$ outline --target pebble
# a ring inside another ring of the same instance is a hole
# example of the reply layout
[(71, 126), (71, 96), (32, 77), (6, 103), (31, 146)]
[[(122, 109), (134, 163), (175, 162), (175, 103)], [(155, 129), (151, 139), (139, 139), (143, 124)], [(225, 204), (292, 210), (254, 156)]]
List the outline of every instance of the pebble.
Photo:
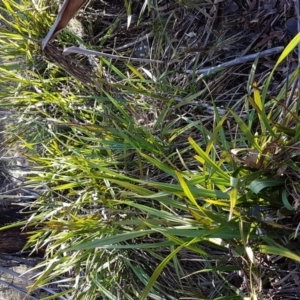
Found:
[(289, 34), (293, 35), (293, 36), (297, 34), (298, 32), (298, 28), (297, 19), (293, 18), (291, 18), (287, 20), (285, 24), (287, 30)]

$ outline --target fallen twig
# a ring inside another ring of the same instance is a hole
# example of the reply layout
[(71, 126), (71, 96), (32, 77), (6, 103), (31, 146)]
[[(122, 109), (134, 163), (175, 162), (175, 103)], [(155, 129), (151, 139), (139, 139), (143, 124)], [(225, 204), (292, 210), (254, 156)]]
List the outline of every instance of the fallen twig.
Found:
[(207, 76), (215, 73), (225, 68), (231, 67), (237, 65), (242, 64), (253, 61), (258, 57), (263, 57), (273, 55), (281, 52), (284, 48), (285, 47), (279, 46), (281, 47), (277, 47), (262, 51), (262, 52), (257, 53), (244, 56), (243, 57), (239, 57), (235, 59), (221, 64), (217, 66), (205, 68), (198, 70), (186, 70), (185, 72), (189, 74), (193, 74)]
[(72, 47), (65, 48), (63, 51), (63, 55), (68, 55), (74, 53), (81, 54), (89, 56), (90, 55), (100, 56), (109, 58), (118, 59), (135, 61), (144, 62), (158, 63), (162, 63), (164, 62), (160, 60), (146, 59), (140, 58), (136, 58), (121, 56), (105, 53), (92, 50), (85, 49), (74, 46), (70, 46)]

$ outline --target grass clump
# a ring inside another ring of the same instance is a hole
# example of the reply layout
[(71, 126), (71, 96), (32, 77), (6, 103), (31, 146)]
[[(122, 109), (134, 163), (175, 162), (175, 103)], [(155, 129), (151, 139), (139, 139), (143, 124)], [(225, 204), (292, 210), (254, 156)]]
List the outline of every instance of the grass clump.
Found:
[[(265, 76), (270, 69), (264, 69), (257, 59), (247, 70), (247, 82), (233, 76), (233, 82), (225, 82), (223, 78), (242, 69), (237, 67), (222, 71), (210, 79), (195, 75), (187, 75), (182, 71), (184, 64), (189, 69), (212, 62), (221, 62), (225, 58), (215, 56), (218, 39), (209, 44), (203, 60), (191, 50), (184, 52), (172, 43), (170, 24), (175, 20), (182, 25), (173, 35), (183, 33), (192, 38), (193, 21), (184, 21), (183, 15), (197, 15), (196, 21), (206, 20), (207, 15), (193, 3), (171, 1), (171, 13), (165, 16), (157, 9), (161, 7), (154, 0), (141, 7), (137, 2), (119, 4), (93, 3), (78, 17), (90, 36), (77, 37), (67, 30), (42, 53), (36, 40), (42, 38), (47, 30), (44, 25), (51, 23), (44, 1), (34, 5), (28, 0), (19, 4), (11, 0), (1, 5), (3, 26), (0, 33), (5, 50), (0, 58), (3, 63), (0, 84), (7, 87), (1, 91), (1, 106), (13, 107), (17, 117), (6, 142), (18, 142), (31, 166), (24, 185), (40, 195), (34, 201), (25, 203), (31, 213), (25, 226), (31, 234), (26, 247), (45, 250), (45, 260), (33, 271), (35, 282), (32, 287), (55, 285), (57, 293), (46, 299), (68, 298), (77, 299), (220, 299), (261, 299), (282, 295), (276, 284), (279, 266), (286, 272), (298, 263), (300, 258), (294, 249), (298, 234), (295, 224), (298, 217), (298, 132), (297, 99), (288, 104), (285, 96), (289, 94), (298, 74), (297, 69), (281, 87), (273, 88), (275, 75), (280, 76), (278, 68), (300, 39), (296, 36), (275, 63), (270, 76)], [(87, 48), (117, 49), (119, 55), (127, 55), (135, 37), (145, 32), (151, 33), (150, 54), (158, 60), (168, 59), (163, 68), (155, 63), (138, 64), (91, 57), (61, 55), (61, 45), (80, 44)], [(151, 15), (146, 9), (156, 11), (155, 22), (151, 23)], [(131, 21), (130, 12), (139, 12), (137, 20)], [(223, 31), (228, 43), (233, 38)], [(128, 24), (132, 35), (126, 38)], [(88, 18), (89, 13), (103, 18)], [(122, 45), (117, 47), (113, 44), (116, 39)], [(233, 84), (237, 87), (235, 93), (231, 93)], [(247, 92), (240, 92), (243, 84)], [(207, 42), (213, 36), (206, 34)], [(106, 13), (99, 14), (106, 7)]]

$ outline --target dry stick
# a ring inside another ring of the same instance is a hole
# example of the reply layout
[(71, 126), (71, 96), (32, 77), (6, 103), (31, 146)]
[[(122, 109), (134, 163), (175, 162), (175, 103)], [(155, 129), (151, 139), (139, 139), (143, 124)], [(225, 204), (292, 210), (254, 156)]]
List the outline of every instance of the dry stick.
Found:
[(25, 282), (27, 283), (25, 284), (33, 284), (33, 281), (21, 276), (22, 275), (18, 273), (8, 268), (7, 268), (0, 266), (0, 272), (2, 272), (9, 275), (16, 277)]
[(89, 56), (90, 55), (100, 56), (109, 58), (118, 59), (128, 60), (135, 61), (144, 62), (159, 63), (163, 63), (163, 61), (150, 59), (135, 58), (129, 57), (121, 56), (105, 53), (92, 50), (85, 49), (74, 46), (70, 46), (72, 47), (65, 48), (63, 51), (63, 55), (68, 55), (74, 53), (81, 54)]
[[(10, 275), (24, 282), (25, 284), (30, 285), (34, 283), (34, 281), (29, 279), (28, 279), (21, 274), (12, 270), (11, 269), (0, 266), (0, 272)], [(8, 287), (18, 291), (19, 292), (34, 300), (38, 300), (39, 299), (34, 297), (30, 295), (29, 296), (27, 289), (26, 289), (15, 284), (11, 282), (11, 283), (0, 279), (0, 283), (4, 285), (7, 285)], [(45, 287), (38, 287), (38, 289), (44, 290), (51, 294), (55, 295), (58, 293), (57, 292), (49, 288)], [(61, 296), (56, 299), (67, 300), (67, 298), (66, 297)]]
[(186, 70), (185, 72), (188, 74), (193, 74), (207, 76), (215, 73), (225, 68), (231, 67), (237, 65), (247, 63), (253, 61), (258, 57), (264, 57), (276, 54), (281, 52), (284, 48), (285, 47), (279, 46), (281, 47), (277, 47), (262, 51), (262, 52), (257, 53), (244, 56), (243, 57), (239, 57), (235, 59), (221, 64), (217, 66), (202, 69), (194, 71), (195, 70)]
[(39, 298), (37, 298), (28, 294), (28, 292), (24, 289), (20, 287), (12, 282), (7, 282), (1, 279), (0, 280), (0, 284), (3, 285), (7, 286), (7, 287), (16, 291), (26, 296), (26, 299), (35, 300), (39, 300)]

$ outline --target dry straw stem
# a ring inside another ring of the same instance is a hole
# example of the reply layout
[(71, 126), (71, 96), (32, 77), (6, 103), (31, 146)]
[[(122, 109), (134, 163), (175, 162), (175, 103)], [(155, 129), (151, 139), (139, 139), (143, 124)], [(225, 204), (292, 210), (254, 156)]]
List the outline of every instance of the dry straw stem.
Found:
[(138, 58), (127, 57), (115, 55), (110, 54), (96, 51), (81, 48), (74, 46), (70, 46), (72, 47), (65, 48), (63, 51), (63, 55), (68, 55), (74, 53), (86, 55), (92, 55), (99, 56), (116, 59), (122, 59), (135, 61), (144, 62), (163, 63), (163, 61), (159, 60), (146, 59)]

